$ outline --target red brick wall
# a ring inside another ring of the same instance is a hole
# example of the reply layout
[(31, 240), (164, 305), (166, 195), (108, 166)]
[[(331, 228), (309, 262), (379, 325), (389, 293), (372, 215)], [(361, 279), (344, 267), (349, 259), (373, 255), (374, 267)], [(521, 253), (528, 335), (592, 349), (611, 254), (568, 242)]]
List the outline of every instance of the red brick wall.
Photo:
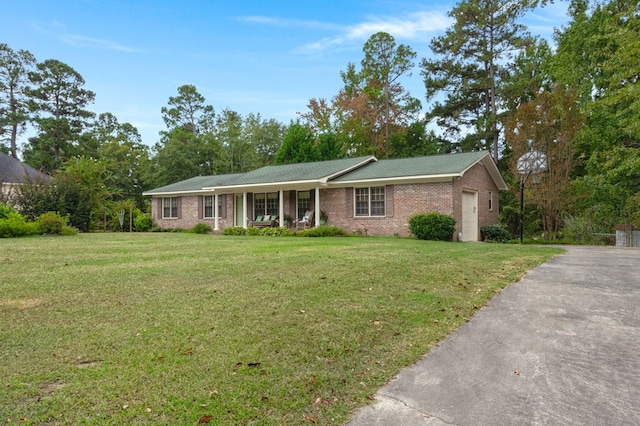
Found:
[(422, 183), (395, 185), (387, 192), (387, 201), (389, 202), (390, 191), (393, 196), (393, 207), (387, 206), (387, 217), (353, 217), (352, 205), (347, 206), (347, 192), (352, 191), (348, 188), (334, 189), (323, 189), (320, 194), (321, 208), (328, 216), (328, 224), (344, 229), (351, 233), (356, 233), (366, 235), (387, 235), (410, 236), (408, 224), (409, 218), (415, 214), (436, 211), (449, 215), (453, 214), (452, 192), (453, 188), (452, 182), (442, 182), (438, 183)]
[[(202, 207), (198, 200), (200, 196), (184, 196), (179, 197), (178, 212), (178, 218), (162, 218), (162, 197), (152, 197), (152, 214), (154, 225), (161, 228), (170, 229), (180, 228), (185, 229), (189, 229), (199, 223), (207, 223), (213, 230), (215, 223), (215, 218), (203, 218)], [(234, 217), (233, 210), (233, 205), (234, 199), (233, 195), (226, 195), (226, 206), (224, 202), (223, 204), (226, 208), (226, 214), (221, 213), (219, 219), (219, 227), (221, 231), (228, 226), (233, 226)]]

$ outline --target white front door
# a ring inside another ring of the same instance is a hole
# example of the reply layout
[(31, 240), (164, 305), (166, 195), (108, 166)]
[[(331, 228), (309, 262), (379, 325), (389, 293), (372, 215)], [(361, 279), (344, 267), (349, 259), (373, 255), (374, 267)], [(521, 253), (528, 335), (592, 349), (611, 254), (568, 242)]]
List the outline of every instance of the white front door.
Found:
[(462, 191), (462, 241), (478, 241), (478, 224), (477, 193), (475, 192)]

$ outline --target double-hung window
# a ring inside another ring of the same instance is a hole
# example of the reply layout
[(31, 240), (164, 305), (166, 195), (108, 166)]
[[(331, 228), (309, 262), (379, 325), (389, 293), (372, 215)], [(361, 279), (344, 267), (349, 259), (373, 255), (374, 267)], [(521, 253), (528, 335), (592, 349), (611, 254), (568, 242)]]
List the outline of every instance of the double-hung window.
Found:
[(254, 218), (257, 218), (266, 214), (266, 194), (264, 193), (257, 193), (255, 194), (254, 195)]
[[(214, 218), (214, 206), (215, 196), (204, 196), (204, 218)], [(218, 215), (220, 218), (222, 207), (221, 202), (222, 196), (218, 196)]]
[(358, 188), (355, 189), (355, 216), (385, 216), (385, 186), (380, 187)]
[(274, 216), (278, 216), (278, 195), (277, 191), (272, 193), (267, 193), (266, 214)]
[(163, 213), (163, 218), (178, 218), (178, 197), (166, 197), (162, 199)]
[(254, 193), (254, 218), (257, 218), (258, 216), (271, 215), (278, 215), (279, 204), (277, 191), (272, 193)]
[(299, 220), (303, 218), (306, 212), (311, 209), (311, 191), (299, 191), (297, 194), (298, 198), (297, 199), (297, 217)]

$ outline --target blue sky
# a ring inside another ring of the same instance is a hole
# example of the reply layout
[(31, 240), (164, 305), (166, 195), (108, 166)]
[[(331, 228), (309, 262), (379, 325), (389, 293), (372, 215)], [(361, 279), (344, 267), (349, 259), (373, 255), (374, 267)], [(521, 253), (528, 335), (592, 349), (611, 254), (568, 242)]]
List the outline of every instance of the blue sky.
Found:
[[(385, 31), (394, 36), (397, 42), (411, 46), (419, 56), (411, 77), (405, 77), (404, 86), (425, 103), (425, 92), (418, 65), (419, 59), (430, 55), (429, 42), (452, 24), (446, 13), (456, 2), (395, 0), (203, 1), (188, 0), (176, 1), (146, 0), (142, 1), (14, 0), (3, 4), (3, 23), (0, 27), (0, 40), (15, 50), (28, 49), (38, 60), (57, 59), (67, 63), (86, 79), (85, 88), (96, 92), (96, 101), (88, 108), (96, 113), (111, 112), (122, 122), (128, 122), (137, 127), (147, 145), (152, 145), (159, 140), (158, 132), (166, 130), (159, 111), (182, 84), (193, 84), (217, 112), (227, 108), (243, 114), (258, 113), (265, 119), (273, 118), (286, 124), (303, 111), (311, 98), (330, 98), (337, 94), (342, 85), (339, 74), (351, 62), (360, 65), (363, 44), (374, 32)], [(550, 38), (554, 28), (567, 22), (565, 2), (531, 13), (525, 21), (532, 33)]]

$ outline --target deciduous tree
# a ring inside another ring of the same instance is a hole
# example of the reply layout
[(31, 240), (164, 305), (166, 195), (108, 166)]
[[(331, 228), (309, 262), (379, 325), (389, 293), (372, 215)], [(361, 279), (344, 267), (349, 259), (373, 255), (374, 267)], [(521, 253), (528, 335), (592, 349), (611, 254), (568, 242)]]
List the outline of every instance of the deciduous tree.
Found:
[(256, 155), (256, 159), (255, 167), (257, 168), (262, 166), (275, 164), (275, 156), (281, 144), (286, 130), (286, 126), (274, 119), (263, 119), (261, 115), (250, 113), (244, 118), (243, 129), (243, 136), (253, 148)]
[(389, 129), (391, 125), (407, 124), (407, 118), (421, 109), (419, 101), (408, 94), (399, 83), (399, 78), (404, 75), (410, 75), (410, 71), (413, 67), (416, 56), (416, 52), (406, 45), (396, 45), (395, 40), (391, 35), (385, 32), (379, 32), (374, 34), (368, 39), (363, 48), (364, 58), (361, 63), (364, 76), (367, 81), (367, 92), (370, 97), (378, 102), (383, 101), (381, 105), (384, 131), (384, 148), (385, 156), (389, 158)]
[(116, 117), (110, 113), (102, 113), (98, 118), (92, 130), (92, 135), (97, 140), (99, 158), (105, 162), (107, 170), (111, 172), (109, 185), (119, 190), (120, 197), (135, 199), (139, 207), (142, 207), (142, 193), (147, 187), (149, 168), (149, 148), (142, 143), (141, 137), (136, 128), (129, 123), (119, 123)]
[(574, 167), (575, 141), (583, 122), (576, 94), (558, 85), (553, 91), (544, 91), (538, 94), (535, 99), (523, 105), (505, 121), (505, 139), (513, 154), (511, 167), (515, 176), (516, 160), (523, 154), (531, 150), (541, 151), (547, 156), (548, 170), (527, 181), (528, 188), (527, 199), (536, 204), (542, 216), (543, 230), (550, 237), (556, 236), (560, 228), (562, 215), (572, 205), (571, 176)]
[[(389, 141), (393, 133), (401, 131), (402, 127), (416, 119), (421, 107), (419, 100), (413, 97), (404, 88), (399, 80), (401, 76), (406, 75), (413, 66), (413, 60), (417, 54), (406, 45), (396, 45), (393, 37), (387, 33), (380, 32), (371, 36), (364, 46), (363, 51), (365, 56), (361, 63), (361, 70), (357, 70), (353, 63), (349, 63), (346, 70), (340, 74), (344, 84), (343, 88), (333, 99), (333, 110), (336, 117), (336, 129), (346, 154), (351, 155), (375, 154), (388, 157), (389, 153)], [(326, 124), (326, 118), (318, 121)], [(322, 112), (321, 108), (316, 108), (316, 112)], [(319, 119), (323, 116), (315, 114)]]
[(554, 60), (554, 74), (559, 84), (578, 89), (580, 105), (586, 120), (577, 143), (577, 167), (574, 173), (576, 187), (580, 196), (578, 202), (579, 213), (606, 227), (603, 231), (611, 232), (616, 221), (627, 220), (623, 206), (640, 191), (640, 129), (640, 74), (637, 60), (640, 55), (640, 25), (638, 1), (613, 0), (605, 2), (572, 1), (572, 20), (566, 28), (558, 34), (558, 48)]
[(289, 127), (285, 135), (281, 146), (276, 155), (276, 164), (292, 164), (310, 162), (319, 160), (319, 154), (315, 147), (315, 137), (310, 129), (298, 123), (292, 123)]

